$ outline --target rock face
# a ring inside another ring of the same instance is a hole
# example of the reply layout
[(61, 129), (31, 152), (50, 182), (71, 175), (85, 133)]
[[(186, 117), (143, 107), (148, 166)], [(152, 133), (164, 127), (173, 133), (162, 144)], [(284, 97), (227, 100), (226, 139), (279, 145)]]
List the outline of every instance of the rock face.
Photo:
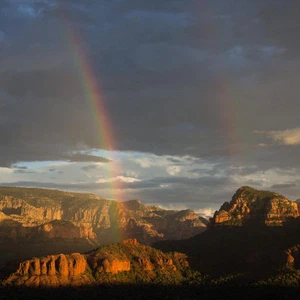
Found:
[(61, 255), (53, 255), (41, 258), (35, 258), (22, 262), (16, 272), (10, 276), (7, 282), (13, 283), (17, 285), (32, 286), (36, 287), (41, 286), (52, 286), (54, 287), (66, 285), (75, 285), (88, 284), (93, 282), (93, 278), (86, 272), (87, 266), (86, 260), (84, 256), (78, 253), (74, 253), (70, 255), (59, 254)]
[[(18, 258), (23, 259), (28, 257), (41, 255), (86, 251), (102, 244), (120, 241), (127, 238), (134, 238), (143, 243), (149, 244), (155, 241), (169, 239), (179, 239), (188, 238), (200, 233), (206, 229), (206, 221), (191, 210), (176, 211), (165, 210), (155, 206), (147, 206), (136, 200), (121, 202), (107, 200), (93, 194), (73, 193), (59, 191), (55, 190), (20, 188), (0, 187), (0, 246), (3, 250), (0, 262)], [(22, 251), (18, 251), (16, 245), (22, 245)]]
[(283, 196), (276, 193), (265, 191), (259, 191), (249, 187), (241, 187), (236, 192), (229, 203), (225, 202), (221, 207), (219, 211), (216, 211), (211, 221), (211, 226), (222, 225), (231, 225), (239, 226), (253, 222), (257, 224), (264, 224), (270, 226), (279, 226), (289, 219), (299, 217), (299, 212), (297, 203), (289, 200)]
[(18, 270), (7, 278), (4, 282), (7, 285), (41, 287), (49, 287), (86, 285), (109, 282), (122, 282), (125, 277), (126, 282), (134, 282), (136, 279), (148, 281), (153, 280), (160, 275), (170, 275), (183, 278), (182, 271), (188, 268), (188, 263), (184, 254), (178, 253), (174, 253), (166, 254), (153, 248), (139, 244), (136, 239), (131, 239), (115, 244), (104, 246), (83, 255), (78, 253), (67, 255), (62, 254), (30, 259), (20, 263)]

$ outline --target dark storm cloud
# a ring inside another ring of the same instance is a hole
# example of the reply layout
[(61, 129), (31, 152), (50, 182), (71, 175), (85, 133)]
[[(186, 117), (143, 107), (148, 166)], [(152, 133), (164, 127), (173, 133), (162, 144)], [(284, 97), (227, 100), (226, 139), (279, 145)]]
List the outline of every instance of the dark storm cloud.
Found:
[(283, 130), (297, 127), (299, 106), (298, 96), (300, 58), (298, 37), (299, 27), (299, 1), (177, 1), (39, 1), (2, 1), (0, 5), (0, 65), (0, 86), (1, 92), (0, 109), (0, 136), (2, 143), (0, 150), (0, 165), (7, 166), (18, 161), (64, 160), (77, 161), (104, 161), (99, 158), (78, 156), (68, 157), (65, 153), (92, 148), (105, 148), (104, 142), (99, 141), (99, 129), (93, 120), (95, 112), (91, 110), (87, 92), (84, 88), (80, 66), (67, 24), (82, 43), (81, 47), (89, 61), (101, 90), (102, 98), (112, 122), (114, 135), (119, 150), (147, 151), (159, 154), (182, 155), (187, 154), (212, 160), (226, 157), (229, 161), (247, 157), (241, 161), (250, 166), (257, 165), (262, 168), (298, 164), (297, 148), (271, 146), (267, 150), (256, 146), (268, 142), (266, 137), (257, 135), (255, 131)]
[(242, 167), (236, 162), (232, 161), (228, 163), (228, 161), (225, 162), (216, 164), (208, 170), (204, 168), (197, 168), (189, 170), (189, 173), (200, 176), (204, 174), (208, 176), (213, 176), (221, 171), (222, 172), (226, 172), (226, 176), (231, 176), (235, 175), (244, 176), (250, 175), (262, 169), (255, 165), (249, 166), (245, 166), (246, 163), (247, 165), (247, 161), (242, 161), (243, 165)]
[(44, 182), (28, 181), (16, 181), (18, 182), (8, 183), (1, 183), (1, 186), (5, 186), (24, 187), (37, 187), (54, 189), (71, 190), (77, 190), (78, 187), (80, 190), (84, 190), (86, 188), (92, 188), (92, 185), (85, 185), (84, 188), (78, 186), (74, 186), (74, 188), (72, 184), (60, 184), (48, 182)]
[(43, 70), (9, 71), (1, 73), (0, 82), (3, 91), (12, 96), (17, 97), (22, 97), (29, 95), (33, 98), (46, 98), (67, 97), (73, 97), (80, 93), (80, 89), (75, 85), (78, 81), (77, 75), (74, 69), (67, 71), (62, 68), (54, 68), (49, 70)]
[(4, 146), (0, 146), (0, 154), (2, 151), (3, 154), (0, 158), (0, 166), (7, 167), (14, 166), (16, 163), (24, 161), (24, 162), (37, 161), (56, 161), (63, 160), (73, 162), (96, 162), (107, 163), (111, 161), (106, 158), (102, 157), (88, 154), (76, 153), (73, 154), (68, 152), (65, 147), (61, 147), (58, 145), (47, 145), (36, 144), (28, 146), (20, 141), (17, 149), (12, 146), (10, 147)]
[(99, 192), (102, 189), (111, 187), (111, 183), (97, 183), (93, 182), (85, 183), (62, 183), (50, 182), (28, 181), (16, 181), (18, 182), (14, 182), (2, 183), (0, 184), (1, 186), (5, 186), (36, 187), (41, 187), (53, 189), (67, 190), (74, 191), (87, 191), (85, 192), (92, 191), (96, 192), (95, 191)]
[(5, 0), (1, 2), (0, 8), (2, 12), (4, 15), (12, 17), (12, 16), (30, 18), (34, 18), (39, 17), (45, 12), (54, 8), (57, 2), (56, 0), (33, 0), (35, 1), (29, 0)]
[(131, 199), (141, 198), (144, 203), (165, 205), (166, 206), (171, 205), (183, 207), (188, 207), (192, 209), (196, 209), (199, 208), (199, 204), (201, 201), (201, 207), (211, 207), (213, 206), (215, 210), (219, 209), (220, 205), (226, 201), (230, 201), (234, 192), (234, 189), (228, 192), (226, 189), (222, 189), (222, 195), (219, 193), (212, 194), (210, 189), (192, 191), (190, 188), (179, 186), (181, 187), (174, 187), (171, 189), (148, 189), (144, 190), (140, 193), (133, 193)]

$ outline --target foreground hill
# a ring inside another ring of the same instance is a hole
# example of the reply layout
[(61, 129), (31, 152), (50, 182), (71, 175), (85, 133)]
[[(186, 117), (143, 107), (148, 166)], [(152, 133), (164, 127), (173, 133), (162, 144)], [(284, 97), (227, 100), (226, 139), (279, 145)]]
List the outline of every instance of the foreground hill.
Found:
[(84, 252), (94, 248), (99, 245), (120, 241), (127, 238), (135, 238), (142, 243), (149, 244), (155, 241), (169, 239), (179, 239), (188, 238), (200, 233), (206, 229), (206, 221), (191, 210), (176, 211), (172, 210), (167, 210), (154, 206), (143, 205), (140, 201), (136, 200), (121, 202), (107, 200), (92, 194), (63, 192), (54, 190), (23, 188), (0, 187), (0, 242), (1, 254), (0, 263), (9, 260), (57, 253)]
[(189, 269), (185, 254), (177, 253), (171, 253), (167, 254), (153, 248), (138, 243), (136, 239), (129, 239), (116, 244), (112, 244), (104, 246), (85, 254), (75, 253), (68, 255), (62, 254), (30, 259), (20, 263), (19, 268), (4, 281), (5, 285), (37, 287), (49, 287), (91, 285), (110, 283), (119, 284), (121, 283), (126, 284), (158, 282), (161, 280), (170, 284), (175, 284), (184, 280), (184, 273)]
[[(55, 297), (66, 299), (181, 299), (198, 299), (199, 297), (207, 299), (298, 299), (298, 292), (300, 273), (298, 262), (300, 245), (286, 250), (283, 257), (283, 266), (282, 271), (259, 278), (249, 277), (244, 267), (244, 273), (233, 273), (222, 277), (208, 276), (192, 270), (186, 259), (186, 255), (178, 252), (166, 253), (148, 246), (141, 245), (136, 240), (132, 239), (100, 247), (85, 254), (75, 253), (68, 255), (62, 254), (30, 259), (23, 262), (0, 284), (0, 294), (8, 299), (49, 299)], [(222, 267), (216, 260), (215, 265)]]

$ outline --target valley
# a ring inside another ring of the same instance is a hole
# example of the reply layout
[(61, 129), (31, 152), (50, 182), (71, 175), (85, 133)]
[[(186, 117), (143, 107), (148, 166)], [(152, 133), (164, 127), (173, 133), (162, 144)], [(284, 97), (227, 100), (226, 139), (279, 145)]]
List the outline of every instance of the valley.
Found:
[[(148, 221), (148, 229), (141, 235), (141, 229), (127, 233), (131, 238), (100, 245), (101, 226), (97, 227), (93, 224), (109, 224), (100, 221), (105, 220), (104, 215), (100, 216), (97, 201), (101, 202), (102, 211), (107, 200), (95, 198), (97, 196), (83, 195), (69, 194), (69, 199), (64, 201), (62, 192), (55, 191), (55, 200), (48, 195), (46, 190), (38, 191), (44, 195), (42, 202), (38, 198), (28, 201), (34, 191), (21, 189), (21, 194), (16, 199), (16, 189), (0, 201), (2, 209), (1, 221), (2, 243), (12, 237), (17, 249), (21, 240), (34, 241), (24, 261), (25, 251), (13, 261), (6, 260), (2, 268), (2, 290), (11, 293), (16, 287), (34, 293), (34, 288), (59, 290), (74, 288), (91, 292), (88, 288), (119, 286), (128, 287), (127, 294), (134, 287), (140, 291), (142, 286), (153, 286), (158, 293), (169, 286), (172, 291), (177, 290), (181, 297), (186, 290), (186, 298), (193, 297), (199, 292), (217, 295), (216, 288), (229, 292), (234, 286), (234, 295), (240, 295), (244, 286), (249, 290), (249, 298), (253, 291), (258, 290), (263, 294), (273, 293), (277, 286), (290, 293), (299, 287), (300, 269), (300, 222), (298, 204), (276, 193), (256, 190), (249, 187), (240, 187), (230, 201), (223, 204), (210, 220), (205, 231), (205, 221), (198, 217), (191, 211), (165, 211), (156, 207), (144, 206), (138, 200), (115, 204), (118, 218), (115, 224), (128, 230), (127, 216), (137, 219), (144, 227)], [(174, 239), (171, 233), (172, 225), (187, 233), (187, 237)], [(32, 214), (27, 214), (27, 205), (34, 205), (35, 209), (43, 212), (34, 219)], [(41, 249), (41, 240), (47, 246), (53, 244), (47, 251)], [(80, 231), (80, 220), (85, 220), (85, 230)], [(160, 232), (164, 239), (156, 235), (150, 235), (151, 232)], [(51, 251), (39, 257), (34, 253)], [(201, 234), (194, 234), (196, 229), (202, 229)], [(68, 216), (70, 221), (62, 220), (63, 215)], [(49, 215), (61, 219), (50, 220)], [(97, 290), (96, 294), (101, 296), (102, 290)], [(69, 214), (63, 212), (67, 205)], [(28, 224), (31, 231), (25, 232)], [(83, 239), (90, 245), (82, 244)], [(90, 225), (91, 231), (86, 230)], [(2, 249), (2, 258), (5, 253)], [(163, 221), (162, 216), (167, 219)]]

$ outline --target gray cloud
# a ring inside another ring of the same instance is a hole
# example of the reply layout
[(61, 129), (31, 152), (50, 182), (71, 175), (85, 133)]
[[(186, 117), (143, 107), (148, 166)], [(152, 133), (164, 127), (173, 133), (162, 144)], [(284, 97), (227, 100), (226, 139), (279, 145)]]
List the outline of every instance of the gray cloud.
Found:
[[(250, 175), (254, 172), (264, 172), (273, 168), (300, 168), (299, 155), (298, 113), (300, 108), (298, 99), (299, 89), (299, 12), (300, 5), (298, 1), (200, 1), (139, 1), (135, 0), (115, 1), (82, 1), (78, 0), (58, 1), (42, 0), (28, 1), (1, 1), (0, 6), (1, 27), (0, 32), (0, 93), (0, 166), (7, 167), (22, 161), (63, 160), (73, 162), (109, 162), (108, 159), (87, 154), (83, 151), (108, 147), (105, 134), (114, 137), (116, 150), (127, 150), (180, 156), (189, 155), (217, 165), (205, 174), (212, 175), (220, 170), (227, 169), (227, 174)], [(159, 183), (189, 186), (192, 192), (187, 192), (192, 199), (199, 182), (178, 177), (167, 180), (159, 177), (150, 181), (130, 183), (132, 189), (145, 189), (148, 198), (168, 194), (167, 190), (155, 190)], [(102, 133), (103, 121), (99, 114), (101, 106), (96, 109), (95, 102), (100, 99), (112, 124), (111, 132)], [(99, 95), (91, 94), (91, 75), (99, 88)], [(232, 185), (222, 177), (222, 192), (227, 193), (224, 187)], [(171, 164), (181, 166), (181, 160), (169, 158)], [(196, 167), (190, 175), (202, 174), (203, 169)], [(208, 180), (201, 185), (208, 187), (219, 183)], [(83, 68), (83, 55), (89, 62), (89, 68)], [(250, 177), (247, 181), (259, 185), (258, 181)], [(86, 171), (93, 170), (91, 165), (82, 167)], [(228, 165), (237, 167), (229, 170)]]
[(22, 170), (26, 170), (29, 168), (25, 166), (20, 166), (16, 165), (12, 167), (14, 167), (14, 168)]
[(83, 166), (81, 169), (88, 172), (89, 171), (97, 170), (99, 167), (98, 165), (85, 165), (87, 166)]
[[(156, 178), (143, 182), (123, 182), (118, 186), (127, 192), (124, 200), (128, 200), (138, 198), (142, 198), (144, 203), (159, 204), (166, 206), (172, 204), (177, 205), (182, 204), (183, 207), (188, 207), (199, 208), (199, 203), (213, 205), (217, 208), (220, 200), (218, 195), (212, 200), (211, 195), (203, 199), (203, 193), (208, 195), (212, 187), (224, 188), (228, 182), (228, 178), (212, 178), (192, 179), (176, 177), (177, 178)], [(76, 191), (92, 192), (97, 194), (103, 196), (103, 190), (111, 188), (111, 182), (106, 182), (102, 183), (96, 182), (88, 182), (60, 183), (50, 182), (28, 181), (18, 181), (16, 182), (10, 182), (0, 183), (4, 186), (40, 187)], [(229, 196), (231, 192), (227, 192), (222, 195), (222, 200), (227, 201), (228, 199), (224, 200), (225, 194)]]
[(270, 188), (274, 189), (279, 188), (277, 189), (282, 189), (294, 187), (298, 186), (294, 183), (286, 183), (282, 184), (275, 184), (270, 187)]
[(6, 15), (14, 16), (17, 17), (34, 18), (41, 17), (45, 11), (54, 9), (56, 5), (57, 2), (54, 0), (16, 0), (14, 1), (3, 1), (2, 4), (3, 5), (2, 12)]
[(65, 156), (66, 159), (72, 162), (98, 162), (105, 163), (112, 162), (109, 159), (93, 155), (87, 154), (83, 154), (79, 153), (81, 154), (72, 154), (68, 156)]
[(18, 169), (20, 168), (16, 169), (13, 171), (15, 174), (31, 174), (36, 173), (34, 171), (25, 169)]
[(0, 146), (0, 153), (3, 153), (2, 157), (0, 157), (0, 166), (9, 167), (23, 161), (25, 162), (34, 161), (56, 161), (63, 160), (73, 162), (96, 162), (107, 163), (111, 161), (106, 158), (93, 155), (89, 154), (79, 153), (70, 153), (71, 148), (68, 149), (64, 146), (58, 145), (44, 144), (46, 145), (38, 144), (26, 144), (26, 141), (19, 140), (15, 147), (12, 144), (10, 147), (6, 146)]

